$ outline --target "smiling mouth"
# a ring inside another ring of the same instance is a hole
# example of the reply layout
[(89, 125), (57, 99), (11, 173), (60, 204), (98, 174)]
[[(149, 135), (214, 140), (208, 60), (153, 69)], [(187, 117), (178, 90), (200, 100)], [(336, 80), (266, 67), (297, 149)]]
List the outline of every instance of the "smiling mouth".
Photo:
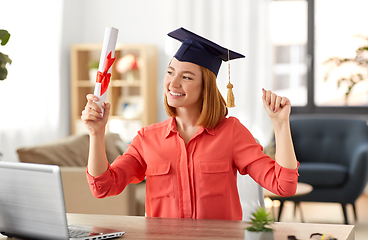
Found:
[(173, 96), (185, 96), (185, 94), (177, 93), (170, 91), (168, 92)]

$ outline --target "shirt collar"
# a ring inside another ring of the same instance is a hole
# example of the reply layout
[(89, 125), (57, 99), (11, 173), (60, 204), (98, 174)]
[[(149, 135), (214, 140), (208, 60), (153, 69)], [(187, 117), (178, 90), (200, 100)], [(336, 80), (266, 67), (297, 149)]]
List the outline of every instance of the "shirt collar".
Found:
[(211, 135), (215, 135), (216, 131), (216, 129), (217, 129), (222, 125), (224, 124), (227, 118), (226, 117), (222, 117), (222, 118), (219, 123), (214, 127), (216, 128), (210, 128), (212, 129), (208, 128), (202, 128), (207, 131), (207, 133)]
[[(167, 126), (166, 135), (165, 133), (165, 138), (169, 137), (171, 133), (176, 133), (177, 131), (175, 118), (173, 117), (172, 116)], [(203, 126), (199, 126), (199, 129), (196, 135), (198, 135), (205, 131), (209, 134), (211, 135), (215, 135), (215, 128), (210, 129), (208, 128), (204, 128)]]
[(176, 126), (176, 122), (174, 117), (171, 117), (171, 118), (168, 123), (166, 132), (165, 137), (166, 138), (172, 133), (176, 133), (177, 131)]
[(205, 131), (209, 134), (211, 135), (215, 135), (215, 128), (210, 129), (208, 128), (203, 128), (201, 125), (200, 128), (201, 132)]

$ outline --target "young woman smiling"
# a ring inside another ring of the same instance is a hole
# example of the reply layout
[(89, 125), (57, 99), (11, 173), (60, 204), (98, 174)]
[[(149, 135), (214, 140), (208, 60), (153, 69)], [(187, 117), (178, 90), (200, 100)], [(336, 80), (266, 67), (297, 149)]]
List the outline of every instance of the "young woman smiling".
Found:
[(92, 193), (99, 198), (120, 194), (129, 183), (137, 183), (146, 178), (146, 213), (148, 217), (157, 217), (222, 219), (241, 220), (242, 214), (236, 179), (237, 173), (248, 174), (262, 186), (275, 193), (284, 196), (289, 196), (295, 194), (298, 175), (298, 164), (295, 156), (290, 133), (289, 120), (291, 105), (288, 99), (262, 89), (263, 94), (262, 99), (264, 107), (272, 121), (277, 141), (275, 161), (263, 153), (262, 148), (247, 129), (234, 117), (226, 117), (228, 113), (225, 101), (216, 85), (216, 77), (222, 61), (240, 58), (245, 56), (224, 48), (183, 28), (180, 28), (168, 34), (183, 43), (169, 64), (164, 82), (164, 102), (166, 111), (170, 118), (164, 121), (141, 129), (133, 140), (127, 151), (110, 165), (107, 160), (104, 147), (105, 128), (110, 110), (110, 103), (103, 103), (105, 114), (101, 117), (101, 109), (93, 102), (97, 98), (91, 94), (87, 96), (88, 102), (81, 117), (90, 134), (90, 151), (87, 170), (87, 177)]

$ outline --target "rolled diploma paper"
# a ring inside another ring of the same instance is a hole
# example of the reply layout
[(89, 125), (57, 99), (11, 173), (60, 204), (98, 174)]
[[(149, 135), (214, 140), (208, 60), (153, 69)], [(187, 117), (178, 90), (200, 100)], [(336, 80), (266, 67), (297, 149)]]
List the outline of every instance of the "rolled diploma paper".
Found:
[[(111, 58), (114, 58), (116, 44), (118, 33), (118, 29), (111, 27), (105, 29), (104, 39), (103, 42), (100, 59), (98, 71), (102, 73), (104, 70), (106, 59), (106, 58), (111, 51)], [(95, 101), (95, 103), (99, 106), (102, 111), (102, 115), (104, 114), (104, 110), (102, 107), (102, 103), (106, 101), (107, 95), (107, 89), (101, 96), (101, 83), (96, 82), (94, 92), (95, 96), (99, 97), (99, 101)], [(108, 73), (111, 73), (111, 66), (108, 71)], [(96, 78), (97, 80), (97, 75)]]

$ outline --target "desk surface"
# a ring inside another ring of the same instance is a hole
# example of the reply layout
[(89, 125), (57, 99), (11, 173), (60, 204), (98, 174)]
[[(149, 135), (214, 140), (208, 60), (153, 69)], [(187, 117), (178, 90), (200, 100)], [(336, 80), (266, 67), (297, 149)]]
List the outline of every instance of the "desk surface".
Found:
[[(152, 218), (125, 216), (72, 214), (68, 214), (68, 224), (98, 225), (100, 227), (106, 227), (124, 231), (126, 232), (122, 239), (176, 239), (174, 240), (189, 239), (203, 240), (212, 239), (244, 239), (244, 229), (250, 224), (243, 221), (209, 220), (175, 219), (165, 218)], [(309, 239), (311, 233), (328, 233), (340, 240), (354, 240), (354, 225), (348, 225), (313, 224), (305, 223), (287, 223), (279, 222), (274, 224), (275, 233), (274, 231), (275, 240), (287, 240), (287, 235), (294, 235), (299, 239)]]
[[(85, 225), (102, 227), (125, 231), (125, 235), (119, 239), (171, 239), (180, 240), (189, 239), (204, 240), (225, 239), (229, 240), (236, 239), (240, 239), (244, 240), (244, 229), (250, 224), (243, 221), (209, 220), (177, 219), (163, 218), (151, 218), (113, 215), (100, 215), (78, 214), (67, 214), (69, 224)], [(331, 234), (339, 240), (354, 240), (354, 225), (348, 225), (313, 224), (305, 223), (288, 223), (278, 222), (273, 225), (274, 231), (274, 240), (287, 240), (287, 235), (295, 235), (297, 239), (309, 239), (310, 233), (327, 233)], [(1, 240), (8, 238), (0, 236)]]

